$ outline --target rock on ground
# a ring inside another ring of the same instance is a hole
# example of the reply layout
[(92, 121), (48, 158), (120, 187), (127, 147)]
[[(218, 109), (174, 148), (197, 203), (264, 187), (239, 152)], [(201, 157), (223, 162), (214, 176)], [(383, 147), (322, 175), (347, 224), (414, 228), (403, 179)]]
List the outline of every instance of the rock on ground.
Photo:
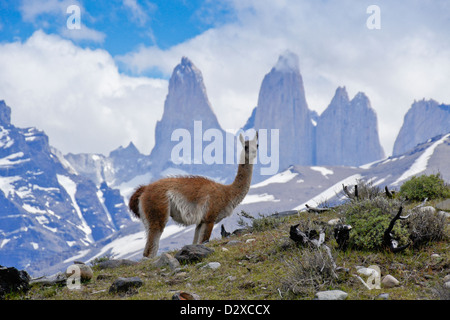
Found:
[(188, 245), (184, 246), (181, 250), (176, 253), (175, 258), (181, 263), (188, 263), (195, 262), (201, 260), (209, 255), (214, 252), (214, 250), (200, 244), (195, 244), (197, 245)]
[(139, 288), (143, 285), (143, 281), (138, 277), (132, 277), (130, 278), (119, 278), (116, 280), (114, 282), (111, 286), (109, 290), (109, 293), (126, 293), (133, 289)]
[(69, 277), (77, 273), (76, 269), (74, 268), (78, 268), (80, 273), (80, 279), (83, 283), (84, 282), (90, 281), (93, 277), (93, 273), (92, 269), (88, 265), (82, 264), (77, 263), (72, 265), (67, 268), (66, 273), (66, 277)]
[(348, 295), (347, 293), (340, 290), (331, 290), (327, 291), (321, 291), (316, 293), (316, 298), (319, 300), (344, 300), (346, 299)]
[(0, 265), (0, 299), (2, 299), (5, 294), (13, 292), (25, 292), (30, 289), (29, 280), (30, 282), (30, 277), (26, 271), (20, 270), (13, 267), (4, 267)]
[(179, 267), (180, 267), (180, 265), (179, 261), (169, 254), (167, 253), (163, 253), (158, 259), (153, 262), (153, 264), (154, 266), (159, 268), (167, 266), (172, 270), (174, 270)]
[(390, 275), (387, 275), (382, 279), (381, 284), (384, 288), (391, 288), (399, 285), (399, 281), (397, 279)]

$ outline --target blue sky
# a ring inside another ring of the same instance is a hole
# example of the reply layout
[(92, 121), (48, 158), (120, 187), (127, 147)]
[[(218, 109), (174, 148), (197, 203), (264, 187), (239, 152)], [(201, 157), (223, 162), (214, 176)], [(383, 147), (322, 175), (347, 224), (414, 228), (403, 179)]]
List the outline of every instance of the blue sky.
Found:
[[(0, 98), (11, 106), (13, 124), (24, 127), (34, 126), (49, 134), (50, 143), (64, 153), (90, 152), (107, 154), (112, 150), (133, 141), (142, 153), (149, 154), (154, 144), (154, 129), (157, 121), (161, 118), (171, 72), (183, 56), (188, 56), (202, 72), (210, 103), (224, 129), (236, 129), (244, 125), (256, 104), (262, 79), (276, 63), (279, 55), (288, 50), (298, 55), (308, 106), (320, 114), (329, 104), (338, 86), (345, 86), (351, 98), (361, 91), (367, 95), (378, 116), (380, 138), (385, 151), (389, 155), (405, 114), (415, 100), (433, 99), (450, 105), (450, 2), (446, 0), (320, 0), (120, 0), (104, 1), (70, 0), (0, 0)], [(75, 3), (81, 10), (81, 30), (69, 30), (65, 24), (70, 15), (65, 10)], [(366, 9), (374, 3), (381, 9), (380, 29), (370, 30), (366, 23), (370, 16)]]
[[(142, 46), (157, 46), (162, 49), (169, 48), (201, 34), (211, 28), (228, 22), (233, 19), (233, 13), (227, 5), (218, 1), (192, 0), (188, 1), (182, 0), (160, 0), (144, 1), (132, 0), (124, 1), (120, 0), (104, 1), (60, 1), (56, 0), (40, 1), (31, 0), (11, 1), (1, 0), (0, 5), (0, 42), (22, 41), (28, 39), (38, 28), (49, 34), (59, 34), (66, 38), (71, 39), (79, 46), (85, 48), (101, 48), (106, 50), (113, 56), (125, 54)], [(98, 33), (98, 38), (87, 37), (76, 39), (71, 37), (70, 33), (77, 34), (77, 30), (61, 32), (71, 14), (63, 10), (73, 3), (80, 7), (82, 28)]]

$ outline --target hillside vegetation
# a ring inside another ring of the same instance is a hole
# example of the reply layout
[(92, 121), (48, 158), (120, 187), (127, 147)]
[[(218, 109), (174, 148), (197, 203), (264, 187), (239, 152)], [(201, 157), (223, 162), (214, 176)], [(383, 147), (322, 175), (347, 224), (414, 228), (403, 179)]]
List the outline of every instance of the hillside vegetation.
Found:
[[(91, 280), (82, 284), (80, 289), (71, 290), (65, 285), (44, 286), (35, 284), (26, 294), (10, 294), (7, 299), (75, 299), (79, 300), (114, 299), (171, 299), (174, 294), (181, 292), (196, 294), (203, 300), (212, 299), (258, 299), (314, 299), (317, 291), (342, 290), (348, 294), (347, 299), (366, 300), (378, 299), (381, 293), (390, 300), (450, 299), (450, 289), (444, 284), (449, 281), (450, 267), (450, 234), (448, 210), (437, 210), (433, 209), (445, 199), (441, 195), (448, 195), (449, 187), (444, 185), (445, 193), (433, 196), (427, 193), (428, 200), (423, 205), (423, 194), (412, 199), (407, 188), (409, 183), (415, 183), (415, 195), (420, 193), (421, 184), (414, 178), (392, 198), (385, 195), (384, 191), (363, 182), (358, 183), (359, 197), (347, 200), (341, 205), (319, 214), (305, 211), (286, 217), (261, 216), (252, 219), (242, 212), (242, 223), (246, 228), (241, 234), (213, 240), (205, 245), (215, 251), (201, 261), (183, 265), (173, 270), (168, 265), (161, 267), (155, 266), (155, 259), (142, 261), (135, 265), (102, 270), (94, 263), (92, 267), (94, 275)], [(381, 279), (390, 274), (399, 282), (396, 286), (389, 288), (382, 285), (380, 289), (369, 289), (364, 283), (368, 277), (358, 273), (357, 268), (377, 265), (381, 272)], [(298, 244), (290, 238), (291, 225), (297, 225), (299, 230), (325, 232), (325, 244), (319, 247), (309, 244)], [(392, 234), (399, 246), (411, 243), (404, 251), (393, 253), (383, 242), (383, 234), (395, 214), (403, 207), (403, 216), (409, 215), (407, 219), (396, 221)], [(122, 294), (108, 292), (112, 284), (118, 277), (139, 277), (143, 283), (140, 287)], [(347, 250), (339, 249), (333, 233), (333, 219), (340, 219), (339, 223), (352, 225)], [(420, 177), (423, 186), (429, 189), (428, 180), (438, 181), (435, 185), (441, 187), (441, 180), (439, 176)], [(208, 267), (211, 262), (218, 262), (215, 268)], [(331, 258), (325, 248), (330, 248)], [(176, 251), (168, 253), (174, 257)]]

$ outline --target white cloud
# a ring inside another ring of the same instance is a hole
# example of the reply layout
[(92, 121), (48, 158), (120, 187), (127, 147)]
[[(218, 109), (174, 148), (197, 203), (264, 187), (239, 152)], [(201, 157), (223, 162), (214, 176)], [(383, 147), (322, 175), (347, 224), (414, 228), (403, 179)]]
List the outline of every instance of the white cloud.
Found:
[(23, 0), (20, 9), (21, 14), (24, 21), (29, 22), (35, 22), (40, 16), (45, 14), (54, 15), (66, 16), (66, 12), (67, 8), (71, 5), (77, 5), (81, 7), (79, 1), (65, 0)]
[[(88, 41), (98, 43), (102, 43), (106, 37), (105, 33), (87, 27), (85, 21), (92, 19), (81, 4), (77, 1), (69, 0), (23, 0), (20, 9), (23, 21), (26, 22), (33, 23), (38, 28), (48, 29), (50, 26), (48, 19), (49, 16), (61, 26), (58, 30), (59, 34), (66, 38), (76, 41)], [(72, 14), (67, 12), (67, 8), (74, 5), (79, 7), (80, 11), (81, 29), (67, 29), (67, 20)]]
[(120, 74), (111, 56), (104, 50), (82, 49), (71, 42), (54, 35), (48, 35), (41, 31), (37, 31), (24, 43), (19, 42), (0, 44), (0, 96), (12, 109), (12, 123), (19, 127), (33, 126), (45, 131), (49, 136), (51, 144), (65, 153), (91, 152), (108, 154), (112, 150), (121, 145), (125, 146), (132, 140), (142, 152), (148, 154), (153, 146), (155, 125), (162, 115), (164, 99), (167, 93), (167, 81), (142, 77), (131, 77)]
[(145, 3), (147, 8), (145, 8), (136, 1), (138, 0), (123, 0), (123, 4), (125, 8), (126, 8), (131, 12), (132, 18), (135, 21), (140, 25), (143, 26), (150, 18), (146, 11), (146, 9), (150, 8), (152, 12), (155, 8), (157, 7), (149, 2)]
[(173, 68), (183, 55), (190, 57), (203, 73), (210, 100), (223, 128), (236, 128), (243, 125), (257, 101), (260, 83), (276, 62), (278, 55), (288, 49), (298, 54), (300, 67), (303, 77), (307, 101), (311, 109), (321, 112), (327, 107), (337, 87), (345, 85), (351, 97), (361, 90), (366, 93), (378, 115), (381, 140), (387, 154), (391, 153), (393, 144), (405, 114), (415, 99), (432, 98), (445, 103), (450, 103), (450, 95), (448, 77), (450, 73), (450, 34), (444, 30), (450, 30), (450, 5), (445, 1), (377, 1), (381, 11), (381, 30), (369, 30), (366, 26), (367, 15), (366, 10), (371, 3), (362, 1), (304, 1), (234, 0), (228, 2), (234, 7), (236, 20), (209, 30), (198, 36), (166, 50), (162, 50), (155, 46), (142, 48), (116, 59), (138, 74), (155, 67), (169, 75)]
[(60, 30), (60, 34), (66, 38), (71, 39), (75, 41), (84, 41), (84, 40), (93, 42), (100, 43), (104, 42), (106, 35), (102, 32), (89, 28), (85, 25), (81, 23), (80, 29), (69, 29), (65, 27), (61, 28)]

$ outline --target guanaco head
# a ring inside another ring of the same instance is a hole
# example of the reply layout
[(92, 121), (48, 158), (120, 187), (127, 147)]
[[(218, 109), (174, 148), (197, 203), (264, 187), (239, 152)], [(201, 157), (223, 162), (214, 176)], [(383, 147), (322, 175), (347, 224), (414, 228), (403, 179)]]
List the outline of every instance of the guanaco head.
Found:
[(258, 133), (256, 130), (256, 134), (255, 137), (251, 140), (245, 141), (243, 136), (241, 132), (239, 138), (243, 148), (240, 159), (240, 163), (248, 163), (253, 164), (255, 159), (257, 155), (257, 151), (259, 146), (258, 141)]

